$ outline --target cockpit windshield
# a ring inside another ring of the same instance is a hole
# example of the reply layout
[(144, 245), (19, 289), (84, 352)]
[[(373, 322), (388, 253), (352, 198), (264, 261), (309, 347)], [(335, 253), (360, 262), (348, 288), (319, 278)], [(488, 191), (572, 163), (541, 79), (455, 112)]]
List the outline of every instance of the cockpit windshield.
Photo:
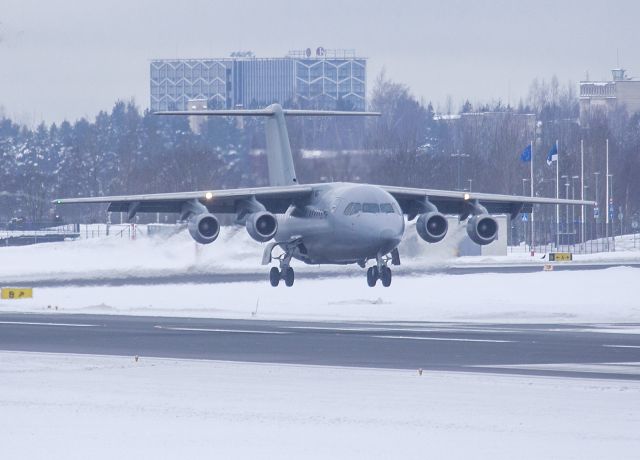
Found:
[(394, 213), (394, 208), (391, 203), (383, 203), (381, 204), (380, 205), (380, 212), (383, 213)]
[(396, 212), (395, 208), (392, 203), (364, 203), (350, 202), (346, 207), (344, 211), (344, 215), (351, 216), (357, 214), (361, 212), (368, 213), (394, 213)]
[(379, 204), (375, 203), (363, 203), (362, 209), (364, 213), (376, 213), (380, 212)]
[(344, 214), (348, 216), (357, 214), (357, 213), (361, 212), (362, 208), (362, 207), (361, 203), (359, 203), (351, 202), (345, 209)]

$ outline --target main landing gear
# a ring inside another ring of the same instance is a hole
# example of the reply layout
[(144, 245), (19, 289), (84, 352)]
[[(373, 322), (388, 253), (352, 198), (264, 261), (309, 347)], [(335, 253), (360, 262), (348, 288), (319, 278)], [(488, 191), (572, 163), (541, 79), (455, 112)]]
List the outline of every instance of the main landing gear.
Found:
[(288, 266), (282, 268), (282, 271), (276, 267), (272, 267), (270, 271), (270, 284), (274, 287), (278, 287), (280, 280), (284, 280), (286, 286), (289, 287), (293, 286), (295, 277), (294, 271), (292, 267)]
[(289, 265), (292, 257), (290, 253), (286, 252), (278, 258), (280, 265), (280, 269), (277, 267), (272, 267), (269, 274), (270, 283), (273, 287), (277, 287), (282, 279), (287, 287), (294, 286), (295, 274), (293, 268)]
[(387, 265), (391, 258), (378, 256), (376, 259), (376, 265), (370, 267), (367, 271), (367, 282), (368, 286), (373, 287), (375, 286), (379, 279), (384, 287), (388, 287), (391, 285), (392, 277), (392, 271)]

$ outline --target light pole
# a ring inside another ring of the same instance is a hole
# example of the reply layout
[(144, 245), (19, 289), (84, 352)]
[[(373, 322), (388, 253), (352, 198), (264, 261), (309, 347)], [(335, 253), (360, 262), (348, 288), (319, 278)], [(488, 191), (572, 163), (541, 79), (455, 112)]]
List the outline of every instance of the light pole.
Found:
[(599, 206), (599, 194), (598, 181), (600, 173), (599, 171), (592, 174), (595, 176), (595, 197), (596, 207), (598, 210), (598, 215), (595, 219), (596, 229), (595, 234), (595, 238), (598, 239), (599, 237), (599, 231), (598, 226), (599, 228), (600, 214), (601, 210)]
[[(565, 181), (565, 186), (567, 189), (565, 198), (568, 199), (568, 184), (569, 176), (567, 175), (563, 175), (559, 177)], [(565, 219), (568, 223), (568, 205), (565, 205), (565, 211), (566, 215)], [(563, 233), (567, 234), (568, 232), (568, 227), (566, 227), (563, 232)]]
[[(571, 207), (571, 212), (572, 220), (571, 218), (572, 226), (572, 233), (576, 234), (575, 221), (575, 207), (573, 204)], [(575, 191), (574, 180), (581, 179), (579, 178), (581, 177), (576, 175), (571, 177), (572, 200), (575, 200)]]
[[(565, 234), (567, 234), (568, 236), (569, 230), (569, 205), (566, 205), (566, 215)], [(570, 183), (566, 181), (565, 186), (565, 199), (569, 200), (569, 191)]]
[[(586, 225), (586, 215), (581, 224), (582, 232), (582, 242), (584, 248), (584, 246), (587, 238), (586, 233), (587, 232)], [(586, 200), (588, 199), (588, 193), (589, 185), (584, 184), (583, 189), (583, 199)], [(591, 237), (591, 235), (588, 236)]]
[[(530, 179), (524, 178), (522, 179), (522, 183), (523, 189), (522, 196), (525, 196), (526, 194), (526, 183), (530, 181)], [(524, 235), (525, 239), (525, 248), (526, 250), (527, 230), (527, 225), (523, 222)]]
[[(611, 234), (614, 239), (615, 237), (615, 209), (613, 195), (614, 188), (613, 185), (613, 174), (608, 174), (608, 182), (610, 189), (608, 193), (609, 199), (609, 203), (607, 203), (607, 210), (611, 224)], [(611, 206), (612, 211), (610, 216), (609, 213), (609, 206)]]
[(457, 173), (457, 190), (461, 190), (461, 168), (462, 158), (467, 158), (471, 156), (468, 154), (456, 152), (449, 155), (453, 158), (457, 158), (458, 160)]
[(469, 187), (468, 186), (468, 191), (471, 192), (472, 190), (472, 185), (473, 179), (468, 179)]

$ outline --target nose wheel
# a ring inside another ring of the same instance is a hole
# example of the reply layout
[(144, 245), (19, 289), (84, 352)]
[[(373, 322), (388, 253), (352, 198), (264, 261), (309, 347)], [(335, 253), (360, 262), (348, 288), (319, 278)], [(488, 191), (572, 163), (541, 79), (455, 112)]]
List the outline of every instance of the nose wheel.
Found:
[(374, 266), (370, 267), (367, 271), (367, 283), (369, 287), (374, 287), (379, 279), (384, 287), (388, 287), (391, 285), (392, 277), (392, 271), (388, 266), (384, 265), (379, 268), (378, 266)]
[(370, 267), (367, 271), (367, 280), (368, 286), (373, 287), (375, 286), (379, 277), (379, 273), (377, 265), (372, 267)]

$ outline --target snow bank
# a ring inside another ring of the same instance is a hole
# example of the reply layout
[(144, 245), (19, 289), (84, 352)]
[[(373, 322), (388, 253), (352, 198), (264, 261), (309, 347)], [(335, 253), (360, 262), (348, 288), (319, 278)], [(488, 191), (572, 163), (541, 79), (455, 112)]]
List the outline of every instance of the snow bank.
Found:
[[(6, 282), (55, 279), (91, 278), (96, 279), (115, 277), (170, 277), (174, 274), (239, 273), (266, 273), (266, 268), (260, 265), (265, 244), (258, 243), (251, 239), (243, 228), (233, 227), (223, 227), (217, 242), (205, 246), (196, 244), (185, 230), (168, 237), (147, 237), (146, 226), (138, 226), (136, 240), (129, 240), (127, 232), (120, 237), (122, 229), (112, 232), (110, 236), (28, 246), (0, 248), (0, 279)], [(448, 266), (477, 266), (514, 264), (519, 265), (527, 264), (542, 265), (548, 262), (539, 255), (532, 257), (527, 254), (515, 253), (502, 257), (455, 257), (459, 240), (465, 236), (463, 227), (452, 229), (456, 233), (441, 243), (428, 244), (419, 239), (411, 223), (400, 247), (402, 266), (395, 268), (396, 273), (431, 270)], [(620, 252), (574, 256), (577, 263), (612, 262), (619, 263), (640, 261), (640, 251), (618, 251)], [(346, 275), (355, 274), (362, 275), (362, 270), (356, 266), (310, 266), (294, 261), (295, 270), (320, 274), (338, 271)], [(94, 225), (90, 231), (104, 236), (105, 229)]]
[(634, 382), (435, 372), (426, 371), (422, 376), (410, 371), (267, 365), (141, 358), (137, 363), (131, 358), (16, 353), (2, 352), (0, 356), (0, 442), (4, 458), (90, 459), (137, 458), (344, 458), (355, 459), (424, 458), (471, 459), (494, 458), (635, 459), (640, 448), (638, 413), (640, 409), (640, 383)]
[(390, 288), (368, 288), (364, 276), (326, 279), (299, 279), (292, 288), (270, 286), (265, 276), (264, 281), (208, 284), (173, 284), (146, 286), (36, 288), (33, 299), (0, 302), (0, 311), (45, 311), (49, 308), (68, 313), (92, 313), (270, 319), (321, 320), (373, 320), (515, 322), (640, 322), (640, 299), (632, 288), (637, 284), (640, 271), (636, 268), (618, 267), (594, 271), (566, 271), (506, 274), (491, 274), (396, 276)]

